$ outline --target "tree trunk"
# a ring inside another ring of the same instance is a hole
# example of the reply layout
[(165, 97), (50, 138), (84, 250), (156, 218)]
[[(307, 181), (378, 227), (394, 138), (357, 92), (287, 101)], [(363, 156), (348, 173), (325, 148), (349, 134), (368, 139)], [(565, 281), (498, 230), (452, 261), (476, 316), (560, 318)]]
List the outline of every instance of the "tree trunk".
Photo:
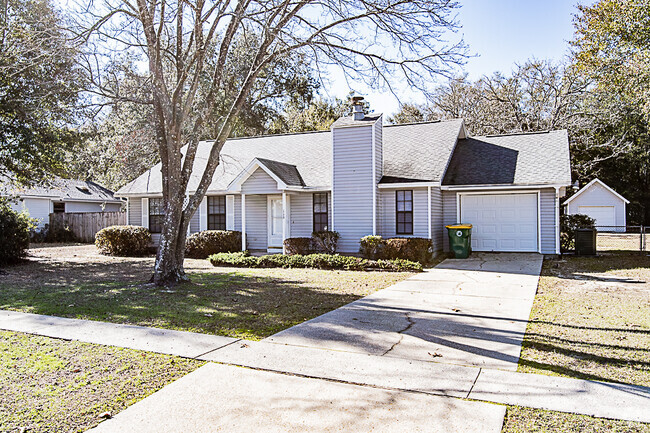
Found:
[(183, 203), (181, 199), (180, 203), (175, 205), (170, 202), (166, 207), (167, 211), (164, 222), (156, 257), (152, 282), (158, 286), (168, 286), (177, 284), (188, 280), (185, 274), (183, 265), (185, 253), (185, 245), (189, 220), (186, 221), (183, 217)]

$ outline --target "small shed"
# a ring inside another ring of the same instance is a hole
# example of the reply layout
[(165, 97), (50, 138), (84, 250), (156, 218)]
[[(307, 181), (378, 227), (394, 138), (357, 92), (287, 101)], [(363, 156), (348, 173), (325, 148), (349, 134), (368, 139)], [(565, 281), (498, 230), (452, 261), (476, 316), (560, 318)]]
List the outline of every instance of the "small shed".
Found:
[(563, 203), (567, 214), (582, 214), (587, 215), (595, 219), (597, 228), (601, 231), (624, 231), (626, 224), (626, 205), (629, 201), (600, 180), (596, 178), (591, 181)]

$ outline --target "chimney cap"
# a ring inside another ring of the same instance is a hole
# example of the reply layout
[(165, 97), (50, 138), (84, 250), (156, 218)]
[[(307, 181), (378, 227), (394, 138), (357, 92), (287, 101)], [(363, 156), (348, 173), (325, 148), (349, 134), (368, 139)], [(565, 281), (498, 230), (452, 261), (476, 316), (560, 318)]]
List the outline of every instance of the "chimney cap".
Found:
[(364, 99), (364, 97), (362, 96), (354, 96), (350, 99), (352, 99), (352, 104), (355, 105), (361, 104)]

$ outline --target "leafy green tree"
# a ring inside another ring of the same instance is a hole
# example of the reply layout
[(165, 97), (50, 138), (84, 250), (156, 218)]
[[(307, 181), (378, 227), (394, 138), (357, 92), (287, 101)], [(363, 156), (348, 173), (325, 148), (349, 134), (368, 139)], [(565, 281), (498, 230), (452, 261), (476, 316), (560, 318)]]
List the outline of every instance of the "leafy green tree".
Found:
[(79, 99), (79, 89), (84, 79), (76, 65), (78, 52), (69, 41), (67, 33), (62, 27), (62, 20), (48, 0), (0, 0), (0, 174), (10, 176), (23, 183), (31, 183), (46, 179), (48, 173), (62, 173), (65, 167), (63, 163), (66, 150), (78, 142), (78, 136), (72, 127), (78, 122), (77, 104)]

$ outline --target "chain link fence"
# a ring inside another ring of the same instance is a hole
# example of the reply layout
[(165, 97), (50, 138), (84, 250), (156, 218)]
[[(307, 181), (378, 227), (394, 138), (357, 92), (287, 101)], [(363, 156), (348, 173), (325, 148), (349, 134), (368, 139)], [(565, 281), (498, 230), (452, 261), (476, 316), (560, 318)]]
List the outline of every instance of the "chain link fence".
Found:
[(640, 226), (596, 226), (597, 232), (597, 238), (596, 247), (598, 253), (609, 252), (635, 252), (644, 253), (648, 252), (648, 245), (649, 243), (647, 238), (650, 233), (650, 227)]

